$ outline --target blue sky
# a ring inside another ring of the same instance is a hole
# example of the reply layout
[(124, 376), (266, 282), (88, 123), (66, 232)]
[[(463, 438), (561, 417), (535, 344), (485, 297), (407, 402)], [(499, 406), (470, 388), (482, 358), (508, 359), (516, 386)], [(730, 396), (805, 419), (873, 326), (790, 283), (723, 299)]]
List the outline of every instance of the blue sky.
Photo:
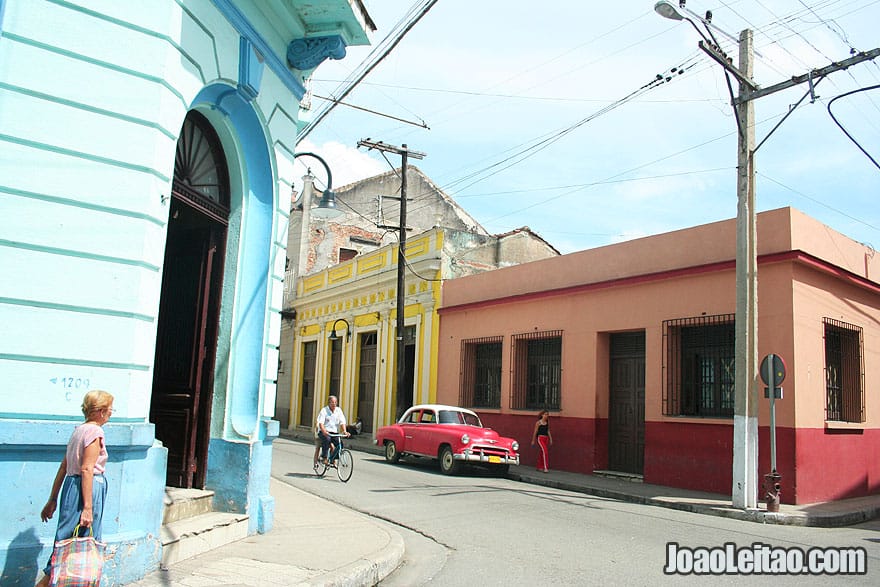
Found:
[[(324, 155), (333, 170), (335, 187), (392, 168), (380, 154), (357, 148), (357, 140), (368, 138), (424, 152), (426, 159), (413, 162), (494, 234), (527, 225), (564, 253), (736, 217), (736, 124), (722, 68), (697, 48), (699, 36), (691, 25), (662, 18), (653, 11), (654, 0), (609, 3), (601, 10), (596, 2), (500, 0), (440, 0), (381, 63), (344, 101), (403, 119), (427, 123), (428, 129), (338, 105), (297, 147)], [(807, 97), (756, 152), (756, 194), (758, 212), (791, 205), (858, 241), (880, 248), (880, 170), (840, 129), (829, 114), (828, 105), (835, 96), (880, 83), (879, 59), (829, 75), (815, 87), (816, 100)], [(700, 15), (711, 9), (716, 27), (735, 36), (748, 27), (755, 33), (755, 82), (764, 87), (850, 57), (850, 50), (866, 51), (880, 46), (880, 0), (689, 0), (687, 7)], [(860, 92), (835, 100), (830, 109), (845, 129), (880, 164), (880, 90)], [(762, 140), (809, 88), (804, 84), (755, 100), (757, 142)], [(367, 56), (371, 49), (350, 47), (345, 60), (321, 64), (312, 77), (315, 96), (338, 96), (340, 84)], [(390, 32), (411, 7), (424, 3), (407, 0), (375, 0), (365, 3), (378, 27), (373, 45)], [(737, 62), (737, 44), (716, 32), (723, 49)], [(399, 165), (400, 157), (389, 155), (390, 164)]]

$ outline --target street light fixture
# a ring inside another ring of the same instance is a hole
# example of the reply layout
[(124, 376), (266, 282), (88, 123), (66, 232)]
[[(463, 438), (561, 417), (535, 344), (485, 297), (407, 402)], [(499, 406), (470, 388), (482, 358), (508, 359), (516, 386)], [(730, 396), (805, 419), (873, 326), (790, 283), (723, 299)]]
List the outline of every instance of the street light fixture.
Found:
[(350, 325), (345, 318), (338, 318), (332, 325), (330, 334), (328, 336), (329, 341), (335, 341), (341, 338), (336, 331), (336, 326), (339, 322), (343, 322), (346, 327), (346, 342), (350, 341), (351, 335), (351, 329)]
[(706, 27), (722, 34), (735, 43), (740, 42), (737, 38), (711, 23), (712, 15), (711, 11), (707, 11), (706, 15), (702, 16), (687, 8), (685, 0), (679, 0), (678, 7), (668, 0), (660, 0), (655, 4), (654, 9), (659, 15), (665, 18), (678, 21), (685, 20), (691, 23), (702, 37), (708, 42), (709, 40), (699, 29), (692, 19), (698, 20)]
[[(294, 159), (303, 156), (309, 156), (318, 160), (324, 166), (327, 176), (327, 186), (322, 195), (317, 207), (311, 211), (311, 215), (323, 220), (333, 219), (340, 216), (344, 213), (337, 208), (335, 194), (332, 190), (332, 173), (326, 161), (315, 153), (307, 152), (300, 152), (293, 155)], [(303, 193), (309, 196), (311, 195), (309, 182), (307, 180)], [(303, 201), (304, 209), (311, 204), (310, 197)], [(310, 170), (307, 177), (311, 177)]]

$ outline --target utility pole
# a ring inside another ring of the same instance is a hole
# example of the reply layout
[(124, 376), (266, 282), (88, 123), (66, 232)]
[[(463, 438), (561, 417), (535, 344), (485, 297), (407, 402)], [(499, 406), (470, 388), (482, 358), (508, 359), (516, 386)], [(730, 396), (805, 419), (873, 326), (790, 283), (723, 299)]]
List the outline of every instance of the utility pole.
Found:
[(755, 379), (758, 353), (757, 334), (757, 288), (756, 211), (755, 204), (753, 154), (755, 142), (754, 119), (754, 103), (746, 99), (753, 70), (753, 35), (751, 30), (742, 30), (739, 40), (739, 64), (742, 77), (739, 86), (740, 101), (737, 105), (738, 139), (736, 253), (735, 368), (733, 481), (732, 500), (734, 507), (757, 508), (758, 430), (758, 408)]
[(396, 350), (396, 365), (394, 387), (397, 399), (397, 408), (398, 416), (413, 403), (412, 397), (404, 397), (402, 382), (405, 376), (405, 347), (403, 338), (405, 330), (405, 282), (406, 260), (405, 256), (406, 240), (407, 182), (407, 162), (409, 157), (416, 159), (423, 159), (427, 154), (407, 149), (407, 145), (403, 144), (399, 147), (365, 139), (358, 141), (358, 146), (401, 155), (401, 182), (398, 255), (397, 262), (396, 313), (396, 330), (395, 334)]
[(879, 56), (880, 48), (874, 49), (765, 88), (760, 88), (752, 79), (754, 54), (752, 30), (746, 29), (739, 34), (739, 68), (735, 67), (716, 44), (700, 41), (698, 46), (739, 81), (739, 92), (734, 104), (738, 128), (737, 216), (735, 351), (735, 388), (732, 505), (744, 509), (757, 509), (758, 481), (758, 362), (757, 245), (754, 155), (757, 150), (794, 110), (793, 107), (756, 147), (754, 130), (755, 118), (753, 102), (759, 98), (807, 82), (810, 88), (800, 101), (809, 96), (815, 101), (815, 86), (829, 74)]

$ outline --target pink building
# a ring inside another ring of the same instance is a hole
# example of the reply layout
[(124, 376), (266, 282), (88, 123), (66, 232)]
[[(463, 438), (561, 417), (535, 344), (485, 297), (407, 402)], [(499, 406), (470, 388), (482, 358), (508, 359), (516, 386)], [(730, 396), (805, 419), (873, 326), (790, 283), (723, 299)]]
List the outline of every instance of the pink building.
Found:
[[(475, 408), (487, 424), (521, 441), (524, 465), (534, 465), (537, 451), (528, 447), (537, 412), (545, 407), (551, 411), (551, 468), (580, 472), (611, 471), (641, 476), (648, 483), (730, 494), (732, 485), (735, 279), (735, 221), (729, 220), (575, 253), (445, 282), (441, 309), (437, 401)], [(865, 495), (880, 492), (880, 403), (877, 392), (880, 381), (880, 262), (873, 249), (850, 239), (791, 207), (758, 214), (758, 357), (775, 352), (787, 362), (783, 399), (776, 402), (776, 449), (784, 503), (808, 503)], [(760, 392), (759, 435), (759, 480), (770, 471), (769, 403)]]

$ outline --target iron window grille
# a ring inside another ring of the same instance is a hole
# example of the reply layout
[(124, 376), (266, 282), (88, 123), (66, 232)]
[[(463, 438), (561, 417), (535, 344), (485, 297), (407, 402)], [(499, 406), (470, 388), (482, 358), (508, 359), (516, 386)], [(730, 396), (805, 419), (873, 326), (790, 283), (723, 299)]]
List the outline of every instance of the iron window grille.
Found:
[(826, 420), (859, 423), (865, 422), (864, 393), (863, 331), (861, 327), (823, 317), (825, 346), (826, 414)]
[(459, 399), (460, 405), (475, 408), (486, 408), (499, 409), (501, 405), (501, 381), (503, 336), (463, 340), (461, 346), (460, 391)]
[(665, 415), (728, 418), (733, 418), (735, 395), (735, 313), (668, 320), (663, 322), (663, 332), (665, 348), (664, 361), (665, 384), (663, 394), (663, 410)]
[(518, 334), (511, 337), (512, 366), (511, 409), (538, 409), (559, 410), (561, 406), (561, 374), (562, 330)]

